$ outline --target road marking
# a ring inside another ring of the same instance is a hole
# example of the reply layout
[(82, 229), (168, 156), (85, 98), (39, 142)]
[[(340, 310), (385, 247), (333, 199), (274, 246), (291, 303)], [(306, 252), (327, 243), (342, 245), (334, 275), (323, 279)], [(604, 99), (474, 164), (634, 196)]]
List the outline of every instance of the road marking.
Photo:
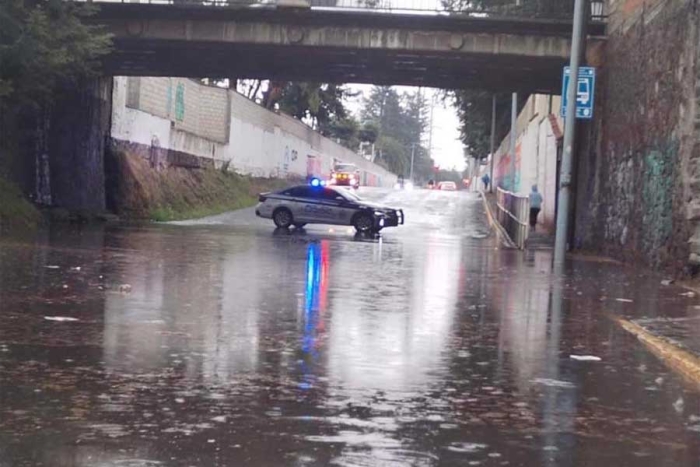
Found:
[(654, 335), (639, 325), (631, 321), (616, 317), (612, 317), (621, 327), (636, 337), (654, 354), (665, 364), (695, 386), (700, 391), (700, 358), (681, 348), (680, 347)]

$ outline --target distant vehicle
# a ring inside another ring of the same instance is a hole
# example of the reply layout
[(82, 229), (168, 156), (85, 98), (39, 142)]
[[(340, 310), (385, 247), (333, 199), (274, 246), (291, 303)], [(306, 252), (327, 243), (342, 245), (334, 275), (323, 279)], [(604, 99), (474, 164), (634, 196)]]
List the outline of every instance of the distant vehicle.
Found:
[(439, 182), (438, 187), (439, 190), (448, 191), (456, 191), (457, 189), (455, 182), (449, 181), (442, 181), (444, 182)]
[(338, 163), (334, 167), (331, 173), (331, 177), (327, 184), (342, 186), (350, 186), (356, 189), (359, 188), (360, 182), (360, 171), (354, 164)]
[(263, 193), (259, 195), (259, 202), (255, 211), (257, 216), (264, 218), (272, 219), (278, 228), (288, 228), (292, 226), (302, 228), (307, 224), (314, 224), (352, 225), (360, 233), (369, 233), (378, 232), (385, 227), (391, 227), (403, 224), (405, 218), (402, 210), (364, 201), (350, 191), (333, 187), (324, 187), (316, 178), (311, 185), (302, 185), (271, 193)]

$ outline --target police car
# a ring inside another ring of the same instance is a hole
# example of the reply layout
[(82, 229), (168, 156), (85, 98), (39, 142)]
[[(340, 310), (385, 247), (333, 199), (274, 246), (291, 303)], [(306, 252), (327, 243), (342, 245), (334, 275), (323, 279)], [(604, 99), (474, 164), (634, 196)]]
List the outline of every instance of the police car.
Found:
[(264, 218), (272, 219), (278, 228), (288, 228), (292, 226), (299, 228), (312, 223), (342, 225), (352, 225), (360, 233), (378, 232), (385, 227), (397, 226), (404, 223), (404, 215), (402, 209), (395, 209), (362, 200), (358, 196), (346, 189), (324, 186), (317, 180), (313, 180), (310, 185), (297, 186), (271, 193), (264, 193), (259, 195), (259, 202), (255, 211), (257, 216)]

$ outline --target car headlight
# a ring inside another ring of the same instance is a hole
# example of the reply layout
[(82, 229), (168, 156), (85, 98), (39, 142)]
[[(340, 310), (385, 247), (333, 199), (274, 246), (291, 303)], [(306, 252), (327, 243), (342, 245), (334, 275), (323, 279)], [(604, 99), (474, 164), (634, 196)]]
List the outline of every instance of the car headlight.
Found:
[(394, 189), (400, 189), (401, 187), (402, 186), (398, 183), (397, 182), (394, 186)]
[(405, 189), (408, 189), (409, 190), (413, 188), (413, 183), (411, 182), (406, 182), (405, 185)]

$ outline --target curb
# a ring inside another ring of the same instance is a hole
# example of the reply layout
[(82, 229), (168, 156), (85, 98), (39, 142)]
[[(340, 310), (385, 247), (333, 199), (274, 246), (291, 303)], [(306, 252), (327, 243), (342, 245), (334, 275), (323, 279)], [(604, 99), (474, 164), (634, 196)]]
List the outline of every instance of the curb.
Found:
[(490, 226), (491, 228), (495, 230), (497, 235), (499, 239), (506, 247), (510, 248), (517, 249), (517, 247), (511, 239), (501, 224), (495, 219), (493, 215), (489, 204), (483, 191), (479, 191), (483, 202)]
[(700, 389), (700, 358), (681, 348), (661, 338), (655, 336), (637, 324), (621, 318), (613, 318), (621, 327), (634, 336), (640, 341), (665, 364), (699, 389)]

